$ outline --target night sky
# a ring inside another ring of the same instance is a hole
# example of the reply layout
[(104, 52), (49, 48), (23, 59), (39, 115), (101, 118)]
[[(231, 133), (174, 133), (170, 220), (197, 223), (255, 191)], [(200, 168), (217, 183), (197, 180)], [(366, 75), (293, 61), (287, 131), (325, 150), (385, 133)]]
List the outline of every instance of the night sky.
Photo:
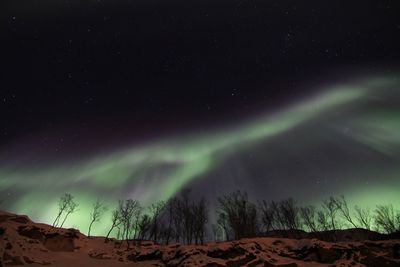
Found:
[(56, 199), (66, 191), (76, 196), (81, 208), (66, 225), (85, 228), (89, 219), (84, 216), (98, 196), (111, 208), (121, 199), (134, 198), (146, 205), (159, 200), (167, 200), (187, 187), (192, 188), (194, 196), (204, 195), (212, 205), (218, 195), (240, 189), (247, 190), (252, 199), (280, 199), (291, 196), (300, 202), (315, 204), (330, 195), (345, 194), (350, 203), (373, 207), (377, 204), (392, 203), (399, 208), (400, 178), (400, 3), (396, 1), (308, 1), (222, 0), (218, 1), (148, 0), (58, 0), (20, 1), (4, 0), (0, 5), (1, 50), (0, 123), (0, 197), (2, 209), (27, 214), (34, 219), (49, 223), (55, 217)]

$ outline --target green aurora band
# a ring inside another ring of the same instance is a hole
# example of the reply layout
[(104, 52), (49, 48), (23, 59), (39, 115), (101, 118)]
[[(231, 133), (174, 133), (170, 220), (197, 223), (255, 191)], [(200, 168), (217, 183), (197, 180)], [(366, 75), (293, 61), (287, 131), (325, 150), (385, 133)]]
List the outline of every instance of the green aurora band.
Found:
[[(340, 193), (346, 195), (350, 205), (358, 204), (372, 207), (380, 203), (391, 203), (400, 208), (400, 124), (400, 106), (398, 105), (400, 96), (397, 78), (389, 77), (360, 80), (343, 85), (331, 86), (320, 92), (284, 109), (260, 117), (240, 125), (183, 136), (175, 136), (140, 145), (134, 145), (76, 161), (61, 161), (48, 166), (46, 163), (26, 166), (12, 159), (0, 164), (0, 193), (7, 196), (7, 192), (17, 192), (9, 197), (5, 197), (3, 206), (9, 211), (28, 215), (35, 220), (51, 224), (56, 214), (58, 197), (65, 192), (73, 193), (79, 205), (79, 210), (70, 217), (65, 226), (78, 228), (85, 233), (89, 222), (89, 215), (92, 203), (99, 197), (109, 208), (102, 218), (104, 223), (94, 224), (93, 234), (102, 235), (107, 231), (111, 210), (119, 199), (133, 198), (139, 200), (145, 206), (160, 200), (167, 200), (179, 193), (183, 188), (203, 179), (211, 173), (228, 165), (232, 156), (255, 149), (260, 145), (267, 155), (264, 160), (274, 161), (274, 155), (268, 155), (268, 147), (273, 144), (283, 143), (288, 134), (295, 137), (297, 132), (333, 131), (349, 141), (368, 150), (373, 154), (388, 159), (383, 168), (355, 168), (350, 172), (342, 172), (332, 171), (332, 176), (341, 175), (337, 183), (342, 183), (351, 177), (357, 177), (356, 184), (348, 183), (340, 187)], [(325, 143), (325, 139), (305, 139), (300, 133), (295, 142), (301, 147), (300, 154)], [(330, 192), (327, 188), (323, 194), (300, 198), (299, 202), (316, 204), (329, 194), (335, 194), (334, 186)], [(313, 189), (302, 188), (306, 195), (310, 195)], [(281, 152), (290, 154), (290, 150), (284, 150)], [(233, 185), (228, 190), (237, 190)]]

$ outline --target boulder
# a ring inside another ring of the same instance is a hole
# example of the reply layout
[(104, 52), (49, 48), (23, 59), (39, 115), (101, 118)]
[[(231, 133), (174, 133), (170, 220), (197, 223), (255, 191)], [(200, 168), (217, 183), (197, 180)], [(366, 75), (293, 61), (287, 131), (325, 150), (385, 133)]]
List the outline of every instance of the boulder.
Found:
[(57, 233), (50, 235), (46, 236), (46, 238), (43, 244), (44, 244), (45, 248), (51, 251), (73, 252), (74, 251), (76, 247), (75, 242), (75, 238), (66, 236)]

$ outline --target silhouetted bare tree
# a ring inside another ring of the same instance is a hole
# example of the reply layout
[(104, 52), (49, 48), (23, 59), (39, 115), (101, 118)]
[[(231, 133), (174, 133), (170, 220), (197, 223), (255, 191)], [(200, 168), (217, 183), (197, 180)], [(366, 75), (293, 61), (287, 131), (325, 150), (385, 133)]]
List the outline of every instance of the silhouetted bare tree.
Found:
[(379, 230), (386, 232), (388, 234), (400, 231), (400, 213), (395, 211), (392, 204), (388, 204), (390, 205), (377, 205), (375, 211), (375, 223)]
[(232, 229), (235, 239), (239, 239), (245, 237), (252, 237), (256, 235), (258, 231), (257, 215), (257, 211), (255, 205), (248, 201), (247, 193), (238, 191), (232, 193), (218, 198), (219, 205), (218, 209), (218, 213), (220, 218), (226, 218), (229, 226)]
[(146, 239), (147, 236), (151, 226), (151, 217), (147, 214), (143, 214), (140, 219), (139, 221), (138, 230), (138, 238), (139, 240), (143, 240)]
[(172, 233), (174, 237), (176, 243), (179, 243), (181, 238), (183, 239), (183, 217), (184, 217), (182, 204), (180, 200), (177, 198), (175, 198), (168, 204), (171, 205), (171, 211), (173, 212), (172, 221), (173, 229)]
[(295, 229), (301, 229), (301, 224), (299, 212), (299, 207), (297, 207), (296, 202), (292, 198), (288, 198), (278, 202), (272, 201), (269, 203), (263, 200), (260, 205), (261, 220), (263, 224), (266, 231), (274, 230)]
[(207, 203), (203, 197), (198, 201), (194, 201), (190, 199), (190, 189), (185, 189), (180, 195), (171, 199), (167, 202), (161, 201), (150, 206), (149, 209), (149, 213), (141, 216), (137, 226), (138, 238), (141, 239), (148, 238), (158, 243), (169, 244), (173, 240), (176, 242), (182, 242), (187, 244), (196, 243), (203, 243), (205, 239), (206, 229), (206, 225), (208, 221), (208, 212)]
[(397, 212), (396, 215), (396, 226), (397, 224), (396, 228), (396, 232), (400, 232), (400, 212)]
[[(292, 198), (285, 199), (281, 201), (261, 201), (257, 210), (255, 205), (249, 201), (246, 192), (237, 191), (218, 198), (217, 219), (211, 230), (215, 241), (222, 240), (239, 239), (245, 237), (253, 237), (260, 233), (259, 218), (263, 226), (263, 231), (304, 229), (312, 232), (334, 230), (340, 229), (344, 226), (361, 227), (370, 230), (373, 221), (378, 231), (387, 233), (400, 232), (400, 212), (395, 210), (392, 205), (377, 205), (374, 215), (369, 210), (354, 206), (353, 215), (344, 196), (336, 197), (332, 196), (322, 202), (322, 209), (317, 210), (314, 206), (299, 207)], [(105, 239), (105, 243), (114, 229), (118, 229), (117, 238), (124, 240), (119, 244), (120, 248), (126, 240), (128, 250), (131, 240), (141, 240), (150, 239), (158, 243), (168, 244), (172, 241), (188, 244), (197, 244), (204, 243), (207, 234), (208, 212), (208, 206), (206, 201), (203, 197), (199, 201), (195, 201), (190, 198), (190, 189), (183, 190), (182, 194), (169, 200), (167, 203), (162, 201), (151, 205), (147, 213), (140, 205), (138, 201), (130, 199), (124, 201), (120, 200), (117, 209), (112, 212), (112, 224)], [(71, 194), (65, 193), (58, 201), (58, 213), (53, 223), (53, 227), (58, 226), (62, 227), (71, 214), (77, 210), (78, 205)], [(98, 222), (107, 208), (98, 200), (92, 206), (88, 231), (89, 238), (94, 223)]]
[(67, 209), (67, 212), (65, 217), (60, 227), (64, 227), (63, 226), (67, 219), (70, 214), (74, 213), (79, 205), (75, 202), (71, 202)]
[(182, 232), (184, 240), (186, 244), (190, 244), (192, 242), (194, 230), (194, 224), (193, 205), (191, 201), (190, 202), (190, 197), (191, 189), (186, 189), (182, 192), (180, 202), (181, 202), (180, 206), (182, 215), (183, 215), (183, 232)]
[(112, 224), (106, 236), (105, 241), (106, 243), (108, 240), (109, 236), (115, 227), (118, 227), (121, 223), (122, 222), (121, 219), (119, 207), (112, 212)]
[(159, 235), (161, 228), (161, 217), (163, 213), (163, 211), (166, 205), (164, 201), (161, 201), (151, 205), (149, 209), (150, 211), (151, 224), (150, 227), (150, 234), (149, 238), (156, 242), (158, 241)]
[(212, 224), (211, 227), (212, 232), (213, 236), (213, 241), (215, 242), (224, 240), (223, 236), (223, 232), (221, 226), (217, 224)]
[(134, 213), (132, 225), (131, 230), (134, 233), (131, 236), (132, 239), (138, 239), (140, 229), (139, 225), (141, 220), (143, 216), (144, 207), (143, 209), (143, 207), (139, 205), (135, 211)]
[(273, 218), (274, 218), (273, 223), (273, 227), (275, 230), (280, 229), (285, 229), (285, 223), (283, 215), (281, 212), (280, 205), (280, 203), (275, 201), (271, 201), (270, 205), (270, 209), (272, 210), (274, 215)]
[(371, 225), (372, 217), (370, 213), (370, 209), (368, 208), (364, 209), (356, 205), (354, 208), (355, 212), (355, 217), (360, 226), (368, 230), (371, 230)]
[(164, 239), (166, 244), (168, 245), (171, 239), (173, 238), (174, 234), (174, 218), (176, 217), (175, 210), (175, 202), (178, 200), (175, 198), (173, 198), (167, 202), (165, 209), (165, 214), (166, 212), (164, 219), (165, 217), (166, 224), (163, 235), (164, 235)]
[(332, 230), (336, 230), (337, 228), (337, 224), (336, 215), (338, 211), (338, 209), (335, 198), (331, 196), (329, 199), (323, 201), (322, 207), (324, 210), (325, 215), (328, 223), (329, 225), (329, 229)]
[(340, 213), (343, 218), (351, 225), (356, 228), (358, 227), (351, 217), (350, 209), (348, 207), (347, 202), (344, 196), (342, 195), (338, 198), (336, 198), (332, 197), (332, 200), (336, 206), (337, 209)]
[(259, 205), (261, 220), (262, 223), (266, 232), (273, 230), (275, 230), (275, 222), (276, 218), (275, 215), (275, 211), (267, 201), (263, 200)]
[(300, 208), (300, 215), (302, 219), (304, 225), (312, 232), (317, 232), (316, 215), (316, 210), (314, 206), (310, 205), (309, 206), (303, 207)]
[(319, 210), (317, 213), (317, 217), (318, 227), (320, 231), (325, 231), (330, 230), (330, 226), (328, 222), (328, 218), (324, 210)]
[(59, 205), (59, 216), (57, 220), (56, 218), (57, 223), (57, 225), (60, 218), (61, 218), (61, 215), (65, 210), (66, 214), (60, 226), (62, 228), (67, 219), (69, 215), (76, 211), (76, 210), (79, 205), (74, 201), (74, 197), (70, 194), (66, 193), (60, 198)]
[(227, 216), (225, 213), (219, 213), (218, 216), (217, 222), (220, 227), (222, 230), (224, 237), (223, 235), (223, 239), (228, 240), (230, 240), (231, 234), (231, 233)]
[(94, 204), (93, 202), (92, 210), (90, 214), (90, 222), (88, 232), (88, 237), (90, 237), (91, 230), (93, 223), (98, 222), (99, 222), (100, 219), (103, 213), (107, 210), (103, 203), (102, 204), (98, 198)]
[(279, 202), (279, 208), (282, 219), (283, 230), (284, 229), (288, 229), (292, 230), (296, 229), (300, 229), (301, 226), (299, 216), (299, 209), (296, 205), (296, 203), (292, 198), (288, 198)]
[(58, 224), (61, 217), (64, 212), (68, 207), (70, 202), (73, 200), (73, 196), (71, 194), (67, 193), (65, 193), (65, 194), (61, 196), (58, 202), (58, 213), (52, 225), (53, 227), (57, 227)]
[[(126, 240), (127, 245), (127, 249), (129, 249), (129, 240), (131, 236), (132, 230), (134, 220), (136, 216), (137, 216), (141, 209), (139, 202), (135, 200), (129, 199), (124, 201), (120, 200), (119, 203), (119, 210), (122, 227), (122, 238)], [(122, 246), (122, 241), (121, 244)]]
[(194, 240), (195, 244), (203, 244), (204, 242), (205, 235), (206, 229), (206, 225), (208, 221), (208, 212), (207, 203), (205, 199), (203, 198), (202, 197), (198, 203), (193, 203), (193, 223)]

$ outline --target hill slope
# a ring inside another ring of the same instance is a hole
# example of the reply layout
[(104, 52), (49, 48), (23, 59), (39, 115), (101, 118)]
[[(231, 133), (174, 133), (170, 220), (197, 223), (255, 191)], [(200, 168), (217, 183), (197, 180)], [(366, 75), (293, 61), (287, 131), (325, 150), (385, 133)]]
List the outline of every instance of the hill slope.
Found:
[(49, 225), (34, 223), (26, 216), (20, 216), (0, 211), (0, 266), (22, 265), (27, 264), (34, 266), (48, 265), (57, 266), (169, 266), (278, 266), (285, 267), (308, 266), (400, 266), (400, 240), (369, 241), (327, 242), (315, 239), (296, 239), (269, 237), (246, 239), (235, 241), (216, 243), (210, 243), (206, 245), (185, 245), (175, 244), (166, 246), (154, 244), (146, 241), (139, 244), (131, 243), (129, 250), (125, 242), (120, 248), (120, 241), (112, 239), (108, 243), (104, 243), (104, 237), (88, 238), (75, 229), (69, 229), (53, 228)]

